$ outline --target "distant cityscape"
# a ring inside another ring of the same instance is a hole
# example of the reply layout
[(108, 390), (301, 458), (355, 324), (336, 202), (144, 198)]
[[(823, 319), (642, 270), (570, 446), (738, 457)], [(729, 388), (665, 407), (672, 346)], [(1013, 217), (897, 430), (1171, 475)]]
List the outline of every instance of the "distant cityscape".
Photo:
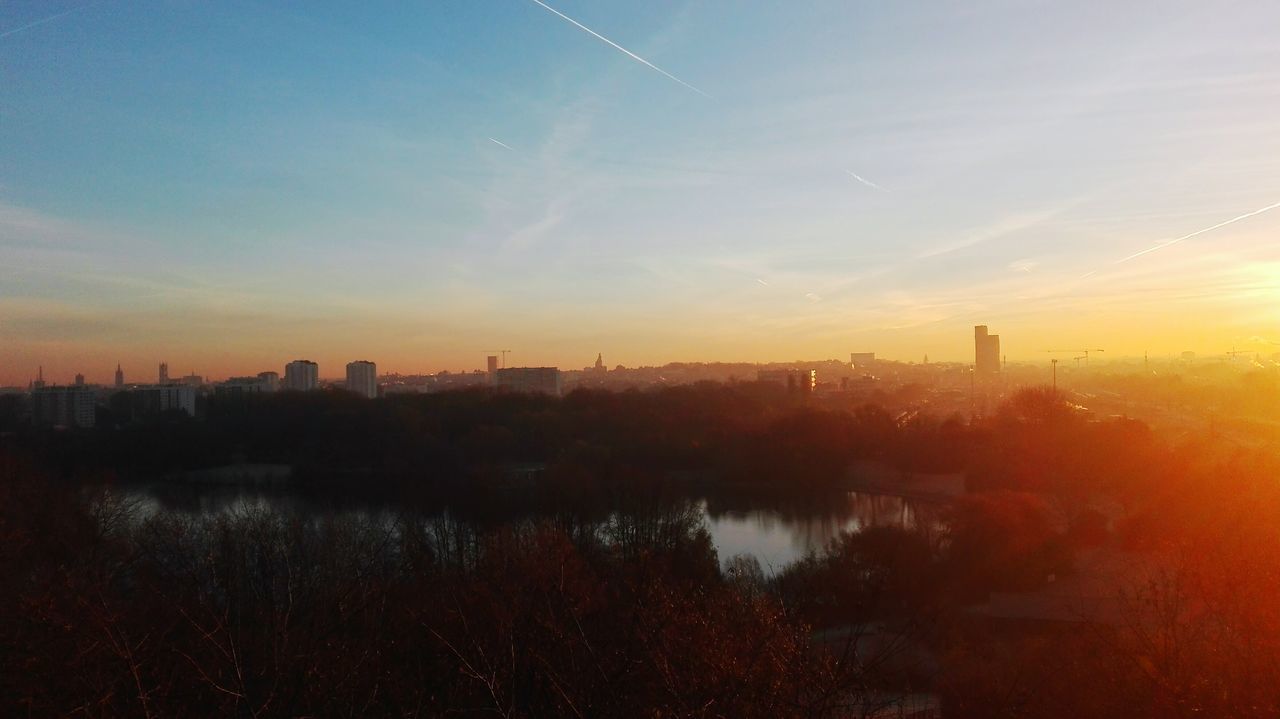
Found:
[[(154, 381), (130, 382), (124, 368), (117, 363), (111, 387), (86, 383), (84, 374), (77, 374), (71, 384), (48, 383), (41, 367), (24, 391), (30, 396), (30, 415), (36, 425), (85, 428), (95, 426), (98, 407), (109, 406), (129, 418), (142, 419), (174, 410), (196, 418), (201, 402), (249, 402), (256, 396), (282, 391), (307, 392), (325, 389), (344, 390), (366, 399), (487, 387), (497, 392), (530, 393), (558, 396), (576, 389), (628, 390), (703, 382), (754, 382), (810, 397), (850, 401), (883, 400), (883, 394), (917, 387), (924, 395), (919, 403), (935, 414), (979, 415), (1018, 386), (1045, 382), (1043, 365), (1019, 363), (1011, 367), (1000, 351), (1000, 335), (990, 333), (986, 325), (975, 326), (973, 363), (931, 362), (926, 354), (920, 363), (879, 360), (873, 351), (850, 352), (848, 362), (833, 360), (768, 363), (674, 363), (653, 367), (606, 367), (602, 353), (580, 370), (563, 370), (557, 367), (506, 367), (507, 349), (486, 356), (485, 368), (464, 372), (441, 371), (433, 374), (378, 374), (376, 362), (358, 359), (345, 365), (345, 379), (323, 380), (317, 363), (306, 358), (286, 363), (283, 373), (268, 371), (213, 382), (194, 372), (174, 377), (167, 362), (159, 362)], [(1046, 350), (1050, 355), (1069, 354), (1078, 369), (1082, 360), (1087, 368), (1090, 353), (1104, 352), (1097, 348), (1076, 350)], [(1050, 357), (1051, 380), (1056, 387), (1059, 357)], [(25, 393), (21, 387), (0, 388), (4, 394)], [(1194, 361), (1195, 352), (1182, 352), (1180, 362)]]

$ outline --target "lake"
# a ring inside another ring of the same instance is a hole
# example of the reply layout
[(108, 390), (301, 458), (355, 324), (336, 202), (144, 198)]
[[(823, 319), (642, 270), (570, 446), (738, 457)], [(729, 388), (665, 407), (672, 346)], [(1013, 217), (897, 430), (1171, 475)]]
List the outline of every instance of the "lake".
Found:
[[(853, 491), (840, 494), (818, 506), (781, 507), (758, 501), (724, 506), (723, 500), (701, 497), (691, 500), (701, 514), (722, 563), (740, 554), (755, 556), (766, 575), (776, 573), (798, 559), (821, 550), (842, 533), (874, 526), (914, 527), (935, 523), (939, 504), (889, 495)], [(207, 517), (222, 513), (250, 510), (265, 510), (304, 515), (348, 515), (392, 527), (401, 509), (393, 505), (300, 494), (283, 487), (265, 489), (249, 486), (176, 484), (158, 482), (125, 485), (116, 489), (133, 507), (140, 519), (168, 512), (193, 517)], [(432, 514), (456, 514), (447, 506), (422, 511)], [(511, 520), (536, 518), (531, 512)]]

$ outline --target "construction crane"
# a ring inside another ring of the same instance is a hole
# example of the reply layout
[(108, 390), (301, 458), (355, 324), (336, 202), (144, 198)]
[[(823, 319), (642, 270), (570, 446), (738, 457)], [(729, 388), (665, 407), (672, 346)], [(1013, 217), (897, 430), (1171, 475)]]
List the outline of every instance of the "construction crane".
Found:
[(1046, 352), (1053, 353), (1061, 353), (1065, 352), (1080, 353), (1080, 357), (1075, 357), (1078, 366), (1080, 359), (1084, 359), (1086, 366), (1088, 365), (1090, 353), (1103, 352), (1106, 350), (1099, 348), (1095, 348), (1093, 349), (1066, 349), (1046, 350)]
[(485, 352), (490, 355), (496, 354), (500, 353), (501, 357), (501, 367), (505, 368), (505, 360), (506, 354), (513, 350), (507, 349), (502, 349), (500, 350), (496, 349), (494, 350), (486, 350)]
[(1226, 355), (1230, 357), (1233, 362), (1239, 354), (1250, 354), (1250, 351), (1237, 351), (1234, 347), (1231, 351), (1224, 353)]

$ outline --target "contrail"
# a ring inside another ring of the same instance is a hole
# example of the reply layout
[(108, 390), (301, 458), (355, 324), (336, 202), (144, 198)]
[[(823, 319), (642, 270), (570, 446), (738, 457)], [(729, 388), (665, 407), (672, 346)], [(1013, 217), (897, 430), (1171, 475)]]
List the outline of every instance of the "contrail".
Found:
[(1280, 201), (1267, 206), (1232, 218), (1177, 238), (1172, 239), (1115, 261), (1113, 264), (1121, 264), (1153, 252), (1157, 251), (1200, 235), (1280, 207)]
[(881, 186), (866, 179), (855, 173), (851, 170), (846, 169), (845, 172), (859, 182), (878, 191), (887, 192), (887, 190)]
[(65, 11), (43, 18), (4, 32), (0, 34), (0, 38), (4, 38), (9, 36), (26, 30), (58, 19), (67, 15), (87, 8), (99, 4), (100, 0), (75, 7)]
[(539, 0), (531, 0), (536, 4), (565, 20), (630, 57), (689, 89), (694, 91), (707, 98), (714, 99), (709, 94), (684, 81), (591, 29)]
[(488, 139), (492, 142), (504, 148), (509, 150), (514, 151), (514, 149), (508, 145), (494, 138), (490, 137)]

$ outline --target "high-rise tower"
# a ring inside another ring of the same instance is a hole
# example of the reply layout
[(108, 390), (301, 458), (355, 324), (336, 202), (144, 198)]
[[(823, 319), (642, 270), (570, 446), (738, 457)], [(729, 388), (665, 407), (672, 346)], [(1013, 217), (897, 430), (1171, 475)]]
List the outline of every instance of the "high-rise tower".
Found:
[(287, 364), (285, 368), (284, 388), (288, 390), (303, 391), (315, 390), (318, 386), (318, 367), (316, 363), (309, 360), (296, 360)]
[(999, 335), (989, 335), (987, 325), (975, 326), (975, 371), (980, 374), (995, 374), (1000, 372), (1001, 365), (1000, 344)]
[(376, 364), (372, 362), (362, 360), (348, 363), (346, 367), (346, 389), (359, 395), (370, 399), (377, 398)]

